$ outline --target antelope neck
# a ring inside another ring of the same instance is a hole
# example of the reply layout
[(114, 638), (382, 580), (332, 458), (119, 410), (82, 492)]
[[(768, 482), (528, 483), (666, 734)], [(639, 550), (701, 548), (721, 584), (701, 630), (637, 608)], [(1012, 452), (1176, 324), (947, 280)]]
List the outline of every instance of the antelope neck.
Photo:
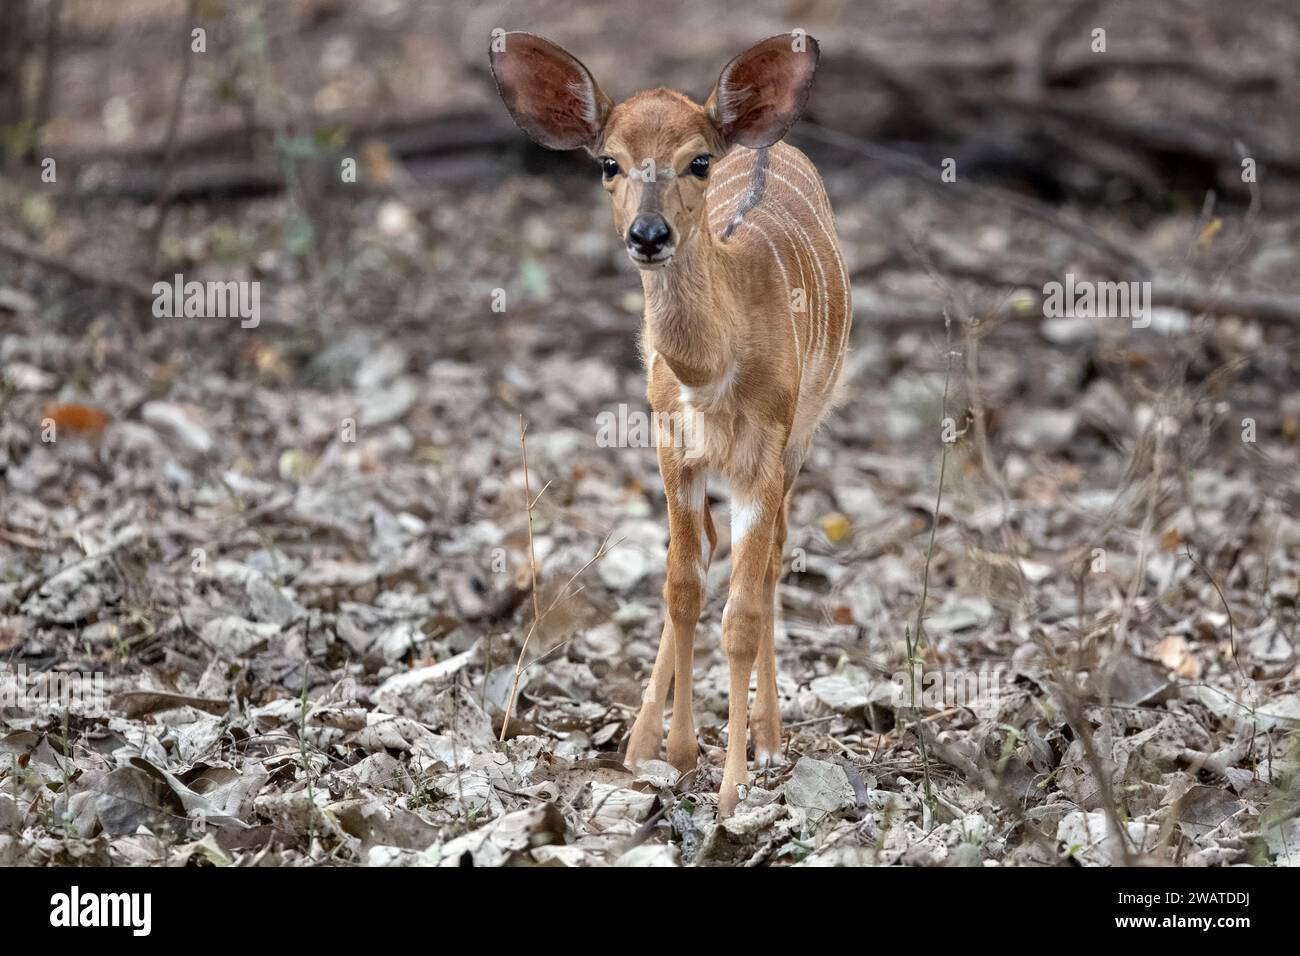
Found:
[(734, 312), (721, 303), (736, 300), (726, 260), (727, 251), (710, 233), (705, 219), (679, 248), (666, 268), (641, 273), (645, 302), (645, 328), (651, 346), (666, 362), (681, 384), (694, 388), (707, 385), (724, 378), (735, 354)]

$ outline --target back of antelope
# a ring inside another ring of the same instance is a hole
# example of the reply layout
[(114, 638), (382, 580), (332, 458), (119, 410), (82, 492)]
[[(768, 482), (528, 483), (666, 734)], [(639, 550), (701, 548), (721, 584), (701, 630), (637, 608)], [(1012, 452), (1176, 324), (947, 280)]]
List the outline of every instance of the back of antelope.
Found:
[(667, 498), (670, 538), (665, 589), (667, 611), (658, 653), (626, 750), (629, 766), (660, 756), (667, 694), (674, 692), (667, 758), (681, 772), (695, 771), (699, 755), (692, 714), (694, 638), (703, 603), (706, 574), (717, 540), (705, 490), (708, 477), (722, 478), (730, 489), (731, 574), (722, 625), (730, 676), (727, 754), (718, 805), (723, 816), (733, 812), (747, 778), (747, 706), (751, 676), (758, 665), (752, 724), (755, 758), (762, 765), (781, 758), (783, 746), (774, 652), (774, 619), (792, 486), (832, 397), (844, 360), (852, 313), (849, 286), (825, 189), (814, 166), (800, 151), (781, 141), (804, 109), (819, 55), (815, 39), (797, 32), (765, 39), (727, 64), (703, 106), (667, 88), (641, 92), (615, 105), (576, 58), (548, 40), (513, 32), (495, 38), (490, 61), (500, 94), (519, 127), (540, 145), (554, 149), (584, 149), (598, 161), (619, 238), (640, 270), (646, 305), (642, 338), (650, 404), (658, 420), (692, 422), (686, 443), (659, 441), (658, 458)]

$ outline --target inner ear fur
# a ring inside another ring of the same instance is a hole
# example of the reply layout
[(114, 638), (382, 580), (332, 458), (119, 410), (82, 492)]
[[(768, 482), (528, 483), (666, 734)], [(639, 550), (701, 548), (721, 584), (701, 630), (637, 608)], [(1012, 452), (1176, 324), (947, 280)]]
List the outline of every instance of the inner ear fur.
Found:
[(575, 57), (556, 44), (542, 37), (522, 32), (510, 32), (501, 37), (501, 49), (494, 43), (490, 53), (491, 69), (500, 95), (515, 122), (523, 132), (540, 145), (555, 150), (594, 149), (613, 104), (596, 83), (589, 70)]
[(819, 45), (813, 37), (790, 32), (771, 37), (756, 44), (729, 62), (722, 71), (705, 105), (710, 116), (729, 145), (736, 144), (755, 149), (770, 146), (784, 137), (801, 115), (806, 105), (819, 57)]

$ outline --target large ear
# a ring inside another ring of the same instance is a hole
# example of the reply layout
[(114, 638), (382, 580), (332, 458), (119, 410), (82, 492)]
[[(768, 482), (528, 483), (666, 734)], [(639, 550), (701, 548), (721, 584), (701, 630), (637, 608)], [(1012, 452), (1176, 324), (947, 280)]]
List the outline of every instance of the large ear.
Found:
[(736, 144), (755, 149), (770, 146), (781, 139), (799, 118), (806, 103), (819, 57), (819, 45), (814, 38), (799, 31), (771, 37), (755, 45), (731, 61), (723, 70), (705, 106), (729, 145)]
[(494, 35), (490, 56), (491, 68), (501, 97), (519, 128), (538, 144), (551, 149), (564, 150), (595, 146), (612, 105), (581, 62), (557, 45), (539, 36), (521, 32)]

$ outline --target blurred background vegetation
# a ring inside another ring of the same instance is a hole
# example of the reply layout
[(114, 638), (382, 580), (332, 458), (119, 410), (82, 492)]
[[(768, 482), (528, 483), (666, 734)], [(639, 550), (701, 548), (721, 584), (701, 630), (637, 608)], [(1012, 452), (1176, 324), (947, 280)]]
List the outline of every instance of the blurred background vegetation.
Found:
[[(659, 635), (664, 536), (662, 490), (650, 450), (596, 448), (595, 415), (645, 400), (636, 340), (643, 303), (589, 158), (536, 149), (511, 123), (494, 90), (485, 55), (493, 28), (543, 33), (579, 56), (613, 97), (664, 84), (703, 99), (724, 63), (757, 39), (799, 26), (820, 39), (823, 56), (807, 115), (789, 137), (815, 159), (827, 183), (854, 286), (855, 323), (843, 408), (828, 424), (796, 490), (789, 541), (805, 563), (782, 580), (781, 692), (791, 755), (848, 759), (911, 835), (883, 837), (859, 804), (825, 854), (836, 862), (935, 862), (929, 826), (956, 813), (985, 814), (988, 839), (951, 825), (966, 860), (1108, 862), (1140, 852), (1206, 863), (1295, 858), (1296, 596), (1300, 591), (1300, 215), (1300, 7), (1288, 0), (810, 0), (502, 3), (411, 0), (2, 0), (0, 37), (0, 654), (35, 668), (107, 669), (116, 685), (198, 699), (226, 760), (245, 771), (278, 745), (277, 800), (370, 753), (421, 780), (409, 850), (528, 805), (518, 793), (558, 766), (569, 840), (602, 861), (622, 852), (569, 783), (585, 773), (606, 787)], [(527, 627), (528, 535), (520, 453), (520, 415), (529, 421), (538, 554), (548, 600), (612, 530), (621, 542), (537, 636), (518, 706), (508, 790), (493, 789), (503, 702)], [(920, 617), (925, 667), (998, 668), (1014, 694), (994, 713), (936, 709), (930, 755), (887, 692)], [(470, 757), (456, 771), (387, 737), (360, 744), (290, 713), (301, 694), (324, 701), (345, 677), (357, 684), (362, 718), (404, 708)], [(1152, 327), (1043, 315), (1043, 285), (1066, 277), (1152, 283)], [(174, 276), (261, 283), (261, 323), (154, 318), (152, 284)], [(703, 793), (718, 782), (726, 675), (715, 632), (729, 556), (721, 542), (698, 656)], [(363, 852), (316, 817), (264, 808), (239, 814), (308, 859)], [(456, 696), (378, 695), (385, 681), (431, 661), (455, 661)], [(1087, 836), (1100, 812), (1136, 828), (1119, 857)], [(233, 750), (229, 724), (286, 728), (289, 741)], [(819, 848), (784, 835), (744, 851), (790, 862)], [(94, 846), (95, 860), (152, 859), (150, 849)], [(917, 796), (933, 770), (946, 810)], [(935, 438), (944, 417), (961, 426), (950, 449)], [(46, 419), (72, 440), (41, 440)], [(220, 853), (246, 852), (223, 831)]]

